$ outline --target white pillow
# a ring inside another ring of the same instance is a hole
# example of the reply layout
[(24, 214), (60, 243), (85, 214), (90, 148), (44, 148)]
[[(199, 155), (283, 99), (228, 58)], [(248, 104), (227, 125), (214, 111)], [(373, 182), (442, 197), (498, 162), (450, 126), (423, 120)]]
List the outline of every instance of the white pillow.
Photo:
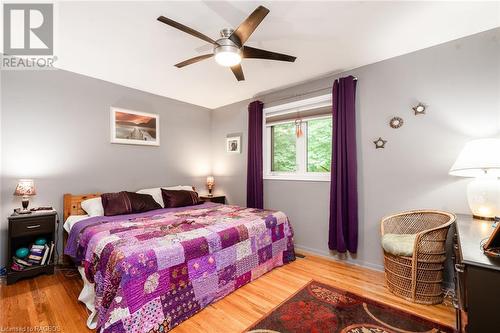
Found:
[(161, 188), (163, 188), (169, 190), (182, 190), (193, 191), (193, 187), (191, 186), (185, 186), (179, 185), (177, 186), (165, 187), (161, 187), (145, 189), (138, 190), (136, 193), (144, 194), (148, 194), (152, 196), (154, 200), (164, 208), (164, 204), (161, 192)]
[(104, 216), (104, 211), (101, 199), (101, 197), (95, 197), (97, 198), (88, 199), (81, 202), (81, 207), (90, 217), (97, 216)]
[(89, 218), (89, 215), (70, 215), (64, 223), (64, 225), (63, 227), (66, 232), (69, 233), (74, 225), (78, 222), (85, 219)]

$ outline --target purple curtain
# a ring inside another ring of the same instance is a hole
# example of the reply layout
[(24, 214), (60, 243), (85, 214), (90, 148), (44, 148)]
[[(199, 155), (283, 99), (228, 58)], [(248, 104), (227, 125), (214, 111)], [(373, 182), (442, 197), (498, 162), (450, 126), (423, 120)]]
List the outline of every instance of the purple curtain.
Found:
[(329, 243), (329, 248), (343, 253), (347, 251), (353, 253), (357, 252), (358, 232), (358, 208), (357, 185), (357, 172), (355, 110), (356, 80), (352, 75), (335, 81), (333, 86), (332, 97), (332, 112), (333, 122), (332, 145), (332, 156), (330, 198)]
[(249, 116), (248, 121), (248, 154), (247, 177), (247, 207), (263, 209), (263, 144), (262, 142), (263, 138), (262, 134), (263, 126), (263, 103), (260, 101), (255, 101), (249, 104), (248, 109)]

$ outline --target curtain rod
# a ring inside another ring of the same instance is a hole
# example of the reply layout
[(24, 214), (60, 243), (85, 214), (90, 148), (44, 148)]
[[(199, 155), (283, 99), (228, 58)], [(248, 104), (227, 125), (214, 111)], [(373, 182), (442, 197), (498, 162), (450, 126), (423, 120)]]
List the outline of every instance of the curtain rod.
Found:
[[(323, 88), (321, 88), (317, 89), (302, 93), (299, 93), (288, 96), (276, 99), (269, 101), (264, 102), (266, 103), (272, 103), (277, 102), (288, 99), (305, 96), (310, 94), (322, 91), (328, 89), (332, 89), (334, 85), (330, 85), (330, 86)], [(354, 81), (356, 81), (359, 79), (358, 78), (354, 76)], [(335, 78), (334, 82), (336, 80)]]

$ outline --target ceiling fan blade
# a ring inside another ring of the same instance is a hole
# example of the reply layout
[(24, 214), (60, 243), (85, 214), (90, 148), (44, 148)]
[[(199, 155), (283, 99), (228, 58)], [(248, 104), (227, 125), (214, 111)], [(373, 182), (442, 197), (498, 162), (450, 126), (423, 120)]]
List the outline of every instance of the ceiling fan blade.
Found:
[(245, 58), (254, 58), (261, 59), (276, 60), (281, 61), (294, 62), (296, 59), (296, 57), (284, 54), (269, 51), (261, 49), (244, 46), (242, 50), (242, 57)]
[(243, 72), (241, 65), (242, 64), (240, 64), (230, 67), (233, 73), (238, 81), (243, 81), (245, 80)]
[(182, 31), (212, 44), (216, 43), (215, 42), (215, 41), (209, 37), (197, 31), (182, 24), (172, 20), (163, 16), (158, 16), (157, 20), (166, 24)]
[(195, 57), (189, 59), (184, 61), (174, 65), (176, 66), (174, 67), (181, 68), (188, 65), (193, 64), (197, 62), (201, 61), (214, 56), (214, 54), (204, 54), (206, 55), (202, 55)]
[(241, 46), (245, 43), (253, 32), (266, 16), (270, 10), (260, 5), (254, 12), (247, 17), (231, 35), (229, 39), (235, 43)]
[(208, 44), (204, 44), (194, 49), (198, 53), (203, 53), (211, 51), (214, 49), (214, 45)]

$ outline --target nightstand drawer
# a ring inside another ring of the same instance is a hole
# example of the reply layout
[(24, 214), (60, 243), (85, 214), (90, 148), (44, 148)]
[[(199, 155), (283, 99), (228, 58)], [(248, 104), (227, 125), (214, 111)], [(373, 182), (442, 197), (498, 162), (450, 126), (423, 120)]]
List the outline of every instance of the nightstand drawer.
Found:
[(51, 215), (50, 217), (42, 217), (24, 218), (19, 220), (11, 221), (11, 237), (26, 236), (26, 235), (46, 233), (53, 233), (55, 226), (54, 219)]

